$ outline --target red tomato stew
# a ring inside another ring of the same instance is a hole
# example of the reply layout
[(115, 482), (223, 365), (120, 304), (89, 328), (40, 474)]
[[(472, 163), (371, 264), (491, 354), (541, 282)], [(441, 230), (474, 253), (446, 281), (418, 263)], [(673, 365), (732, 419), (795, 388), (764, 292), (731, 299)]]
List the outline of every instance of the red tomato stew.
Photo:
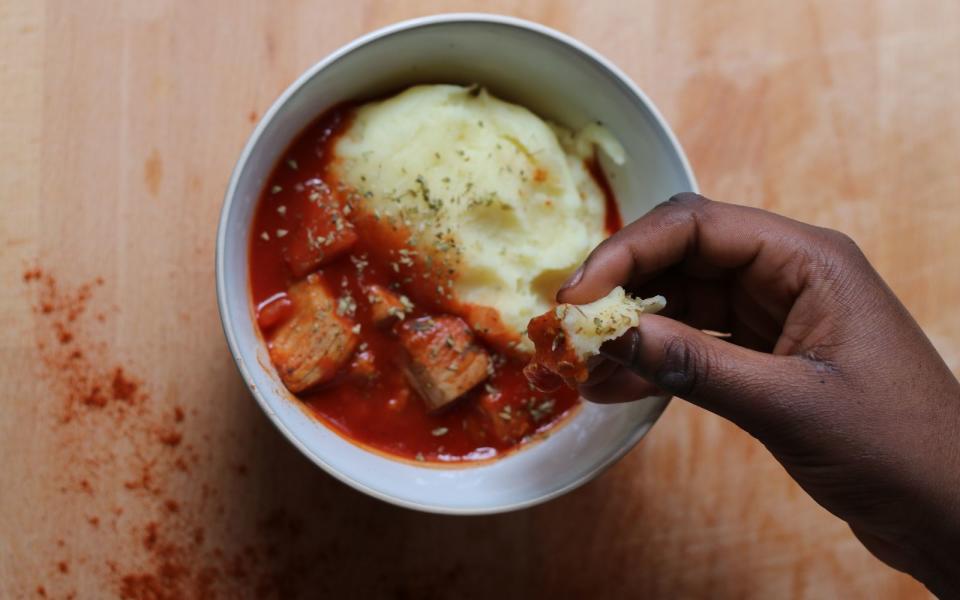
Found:
[[(548, 394), (532, 388), (522, 372), (528, 358), (515, 351), (516, 337), (500, 326), (496, 310), (457, 302), (449, 289), (454, 270), (414, 250), (404, 229), (364, 210), (363, 198), (335, 180), (330, 167), (334, 142), (350, 122), (352, 107), (342, 105), (326, 113), (297, 138), (272, 171), (256, 207), (249, 248), (251, 291), (258, 326), (269, 347), (271, 359), (285, 385), (324, 423), (356, 444), (399, 458), (442, 464), (497, 458), (531, 440), (543, 436), (574, 411), (580, 402), (575, 391), (564, 387)], [(593, 163), (588, 167), (607, 197), (607, 228), (618, 229), (621, 219), (602, 171)]]

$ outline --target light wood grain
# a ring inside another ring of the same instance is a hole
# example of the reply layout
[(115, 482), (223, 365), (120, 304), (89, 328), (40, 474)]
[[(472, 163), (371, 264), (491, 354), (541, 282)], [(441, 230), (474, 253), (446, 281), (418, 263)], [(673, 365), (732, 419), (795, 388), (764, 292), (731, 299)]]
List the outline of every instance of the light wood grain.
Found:
[[(315, 468), (273, 430), (245, 390), (226, 349), (216, 312), (213, 269), (215, 223), (229, 172), (256, 119), (301, 70), (361, 33), (400, 19), (434, 12), (481, 8), (466, 2), (104, 2), (8, 2), (0, 6), (0, 278), (0, 390), (0, 598), (37, 595), (99, 597), (120, 594), (123, 573), (154, 570), (145, 538), (148, 522), (158, 522), (164, 539), (179, 539), (193, 579), (205, 565), (218, 569), (220, 594), (261, 596), (271, 587), (255, 587), (274, 573), (291, 584), (279, 594), (471, 598), (591, 595), (599, 597), (923, 598), (923, 587), (870, 557), (845, 526), (806, 497), (758, 443), (717, 417), (675, 401), (641, 445), (592, 484), (545, 506), (491, 518), (449, 518), (404, 511), (355, 493)], [(488, 2), (482, 8), (541, 21), (578, 37), (618, 63), (656, 102), (686, 148), (706, 195), (765, 208), (851, 233), (925, 329), (956, 373), (960, 366), (960, 177), (960, 5), (950, 1), (701, 2)], [(73, 423), (58, 424), (66, 381), (48, 363), (51, 319), (35, 312), (40, 287), (22, 282), (23, 270), (37, 265), (54, 274), (63, 291), (102, 276), (77, 327), (105, 370), (121, 363), (149, 395), (138, 430), (92, 413)], [(174, 405), (186, 409), (178, 455), (187, 457), (190, 471), (164, 470), (165, 450), (141, 441), (151, 423), (169, 424)], [(149, 495), (123, 486), (152, 459), (162, 491)], [(242, 555), (248, 545), (257, 556), (244, 580), (221, 557)], [(279, 532), (261, 523), (279, 507), (293, 524)], [(181, 542), (197, 525), (204, 528), (203, 542)], [(178, 513), (163, 507), (169, 498), (178, 502)]]

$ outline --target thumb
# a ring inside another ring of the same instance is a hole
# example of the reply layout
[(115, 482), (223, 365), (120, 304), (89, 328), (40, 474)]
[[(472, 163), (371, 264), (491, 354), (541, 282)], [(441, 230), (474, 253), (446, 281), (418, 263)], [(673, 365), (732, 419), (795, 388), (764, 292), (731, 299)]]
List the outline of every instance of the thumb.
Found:
[(796, 356), (778, 356), (757, 352), (708, 335), (678, 321), (657, 315), (643, 315), (638, 326), (617, 340), (605, 343), (600, 351), (605, 357), (629, 369), (666, 392), (697, 404), (734, 422), (756, 435), (774, 424), (794, 417), (802, 404), (803, 392), (816, 379), (808, 361)]

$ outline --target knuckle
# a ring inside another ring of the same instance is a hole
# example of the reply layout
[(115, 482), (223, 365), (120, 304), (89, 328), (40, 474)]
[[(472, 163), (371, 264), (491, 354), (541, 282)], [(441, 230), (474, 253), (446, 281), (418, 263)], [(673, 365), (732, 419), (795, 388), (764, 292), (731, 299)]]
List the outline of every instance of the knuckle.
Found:
[(817, 227), (811, 243), (809, 251), (811, 263), (818, 269), (825, 280), (830, 281), (846, 281), (854, 275), (859, 270), (850, 268), (868, 263), (867, 259), (857, 244), (849, 235), (835, 230)]
[(858, 256), (862, 254), (860, 249), (855, 240), (847, 234), (836, 230), (825, 228), (820, 228), (821, 235), (827, 242), (833, 251), (850, 256)]
[(683, 192), (671, 196), (668, 200), (657, 205), (653, 210), (662, 213), (660, 217), (662, 226), (669, 226), (682, 223), (691, 222), (698, 223), (706, 221), (711, 211), (712, 201), (698, 194), (691, 192)]
[(677, 211), (686, 214), (698, 213), (703, 211), (712, 201), (698, 194), (691, 192), (684, 192), (675, 194), (665, 201), (657, 205), (654, 210), (667, 211)]
[(679, 206), (690, 209), (700, 209), (711, 201), (697, 193), (689, 192), (681, 192), (670, 197), (665, 204), (676, 206)]

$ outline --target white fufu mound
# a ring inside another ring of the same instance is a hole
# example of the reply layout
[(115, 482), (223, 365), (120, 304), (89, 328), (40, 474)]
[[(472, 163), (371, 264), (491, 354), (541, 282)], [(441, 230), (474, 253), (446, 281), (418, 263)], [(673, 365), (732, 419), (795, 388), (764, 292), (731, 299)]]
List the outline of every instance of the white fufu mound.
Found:
[(520, 349), (529, 351), (533, 347), (523, 333), (530, 318), (551, 309), (556, 289), (604, 237), (605, 200), (584, 164), (598, 146), (618, 164), (624, 160), (622, 147), (606, 130), (594, 123), (576, 134), (541, 119), (527, 109), (493, 97), (482, 88), (447, 85), (416, 86), (386, 100), (368, 103), (358, 108), (352, 122), (335, 146), (334, 175), (359, 193), (372, 211), (402, 221), (415, 235), (412, 242), (426, 250), (436, 251), (437, 241), (454, 246), (456, 268), (450, 277), (454, 294), (462, 302), (495, 308), (504, 324), (521, 337)]

